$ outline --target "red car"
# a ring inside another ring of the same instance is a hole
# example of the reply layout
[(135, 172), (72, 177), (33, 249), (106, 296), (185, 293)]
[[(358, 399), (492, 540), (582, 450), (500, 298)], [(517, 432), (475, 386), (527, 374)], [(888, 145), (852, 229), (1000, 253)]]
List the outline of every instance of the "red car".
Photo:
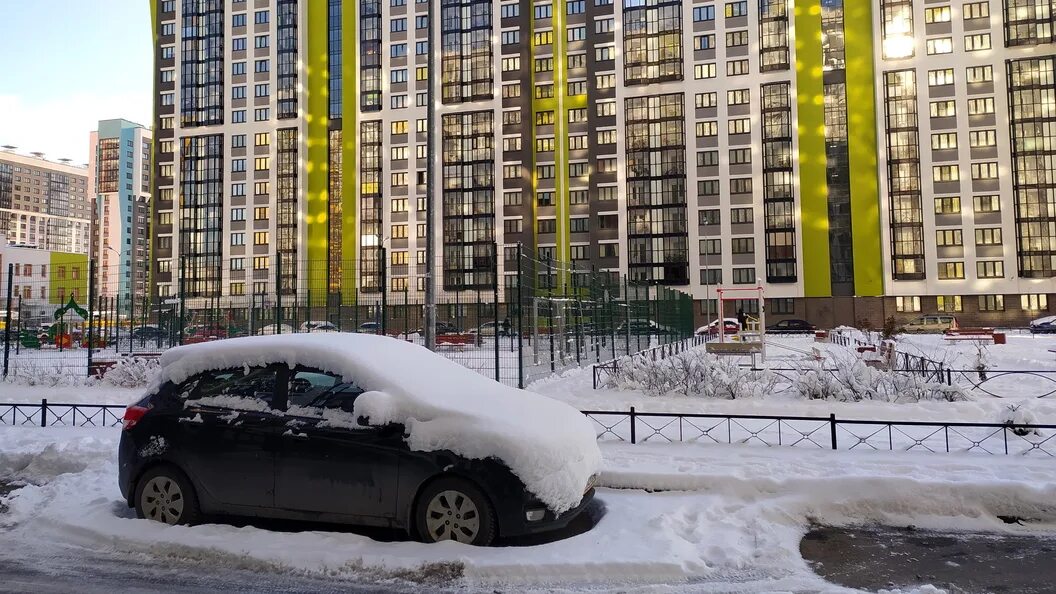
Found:
[(193, 344), (228, 338), (228, 331), (226, 327), (217, 325), (202, 325), (198, 326), (191, 326), (185, 329), (182, 344)]

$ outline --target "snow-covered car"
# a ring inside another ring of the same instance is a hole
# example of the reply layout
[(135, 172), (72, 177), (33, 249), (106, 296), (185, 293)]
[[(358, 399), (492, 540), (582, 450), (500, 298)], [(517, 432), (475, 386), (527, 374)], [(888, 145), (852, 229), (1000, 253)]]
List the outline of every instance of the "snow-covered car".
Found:
[(296, 332), (295, 328), (286, 324), (269, 324), (259, 328), (256, 332), (256, 334), (261, 335), (292, 334)]
[(350, 333), (301, 333), (284, 336), (254, 336), (174, 348), (161, 355), (159, 380), (146, 396), (125, 410), (119, 450), (119, 483), (123, 497), (139, 516), (173, 524), (194, 524), (210, 513), (403, 528), (424, 542), (450, 540), (486, 546), (496, 537), (547, 531), (565, 526), (590, 503), (601, 459), (591, 421), (567, 404), (533, 393), (504, 386), (414, 344), (393, 338)]
[(1035, 334), (1040, 333), (1056, 333), (1056, 316), (1047, 316), (1030, 321), (1030, 331)]
[(364, 334), (381, 334), (381, 324), (377, 322), (365, 322), (360, 324), (357, 328), (356, 332)]
[[(723, 323), (723, 334), (735, 334), (740, 332), (740, 324), (737, 318), (724, 318)], [(709, 324), (701, 327), (696, 330), (695, 334), (699, 336), (706, 335), (717, 335), (719, 332), (719, 320), (715, 319)]]
[(339, 330), (336, 325), (328, 321), (308, 321), (300, 324), (300, 332), (338, 332)]

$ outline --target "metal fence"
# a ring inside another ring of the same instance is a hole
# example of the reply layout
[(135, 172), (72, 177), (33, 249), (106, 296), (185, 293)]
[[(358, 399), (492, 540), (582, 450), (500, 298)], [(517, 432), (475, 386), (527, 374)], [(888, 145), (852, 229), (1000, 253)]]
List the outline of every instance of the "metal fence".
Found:
[(623, 441), (631, 443), (664, 442), (687, 442), (770, 446), (807, 447), (816, 449), (951, 452), (1056, 456), (1056, 425), (1025, 425), (915, 421), (846, 420), (835, 417), (772, 416), (639, 412), (632, 406), (629, 411), (582, 411), (594, 423), (599, 441)]
[[(1037, 455), (1056, 457), (1056, 425), (1025, 425), (915, 421), (845, 420), (835, 417), (730, 415), (650, 412), (639, 412), (632, 406), (628, 411), (582, 411), (594, 424), (598, 441), (686, 443), (706, 443), (776, 447), (803, 447), (815, 449), (981, 453), (997, 455)], [(50, 403), (45, 399), (39, 403), (0, 403), (0, 426), (67, 427), (113, 427), (121, 425), (124, 405)]]
[[(3, 375), (90, 375), (126, 355), (154, 356), (173, 346), (251, 335), (330, 331), (381, 334), (423, 344), (424, 282), (427, 267), (414, 251), (379, 247), (358, 260), (334, 266), (326, 262), (285, 262), (281, 257), (254, 256), (226, 259), (207, 266), (197, 259), (183, 259), (174, 271), (176, 294), (151, 298), (115, 277), (101, 278), (87, 258), (40, 270), (10, 263), (0, 284), (6, 291), (3, 337)], [(588, 267), (586, 262), (553, 260), (549, 249), (486, 244), (470, 258), (458, 253), (438, 259), (437, 352), (498, 381), (521, 388), (533, 380), (572, 367), (601, 362), (693, 336), (693, 302), (688, 294)]]

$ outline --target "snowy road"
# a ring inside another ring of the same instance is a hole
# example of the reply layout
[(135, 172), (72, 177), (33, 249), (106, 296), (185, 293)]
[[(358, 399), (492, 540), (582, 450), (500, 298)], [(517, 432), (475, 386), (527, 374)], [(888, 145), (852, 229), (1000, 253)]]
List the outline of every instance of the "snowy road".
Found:
[[(0, 482), (27, 484), (2, 498), (8, 510), (0, 514), (0, 575), (0, 589), (45, 591), (34, 584), (82, 585), (78, 577), (87, 573), (82, 589), (112, 590), (128, 582), (158, 583), (191, 591), (228, 589), (231, 581), (253, 585), (253, 590), (324, 591), (333, 582), (344, 590), (433, 591), (454, 588), (461, 592), (522, 591), (774, 592), (850, 592), (819, 577), (800, 552), (800, 542), (813, 526), (908, 525), (939, 531), (975, 531), (1056, 541), (1056, 466), (1048, 459), (877, 452), (841, 452), (698, 445), (603, 444), (604, 466), (598, 498), (606, 509), (594, 528), (562, 540), (526, 546), (480, 549), (452, 543), (383, 542), (360, 534), (316, 528), (302, 532), (227, 525), (170, 527), (135, 519), (116, 493), (115, 430), (6, 428), (0, 434)], [(1006, 524), (999, 516), (1023, 518), (1023, 526)]]

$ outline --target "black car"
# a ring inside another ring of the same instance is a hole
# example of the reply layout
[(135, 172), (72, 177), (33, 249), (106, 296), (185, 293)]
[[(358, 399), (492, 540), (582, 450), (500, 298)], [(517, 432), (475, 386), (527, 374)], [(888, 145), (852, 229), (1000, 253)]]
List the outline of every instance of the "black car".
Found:
[(812, 333), (817, 330), (816, 326), (804, 320), (798, 319), (787, 319), (777, 323), (766, 327), (766, 332), (776, 334)]
[(372, 426), (351, 414), (354, 400), (364, 391), (336, 375), (310, 368), (278, 363), (261, 367), (228, 369), (201, 373), (178, 384), (167, 383), (126, 410), (119, 449), (119, 479), (122, 495), (139, 516), (173, 524), (196, 524), (206, 513), (356, 524), (401, 529), (426, 542), (450, 539), (478, 545), (490, 544), (497, 535), (505, 537), (563, 528), (587, 506), (595, 492), (589, 483), (578, 506), (557, 516), (528, 492), (523, 483), (497, 458), (468, 459), (447, 451), (412, 451), (405, 442), (403, 425)]
[[(435, 323), (436, 335), (449, 334), (455, 334), (459, 333), (458, 327), (448, 322), (438, 321)], [(420, 328), (416, 329), (416, 333), (424, 336), (425, 331), (423, 326)]]
[(159, 327), (148, 325), (134, 327), (131, 331), (131, 336), (137, 340), (155, 340), (166, 337), (166, 335)]

